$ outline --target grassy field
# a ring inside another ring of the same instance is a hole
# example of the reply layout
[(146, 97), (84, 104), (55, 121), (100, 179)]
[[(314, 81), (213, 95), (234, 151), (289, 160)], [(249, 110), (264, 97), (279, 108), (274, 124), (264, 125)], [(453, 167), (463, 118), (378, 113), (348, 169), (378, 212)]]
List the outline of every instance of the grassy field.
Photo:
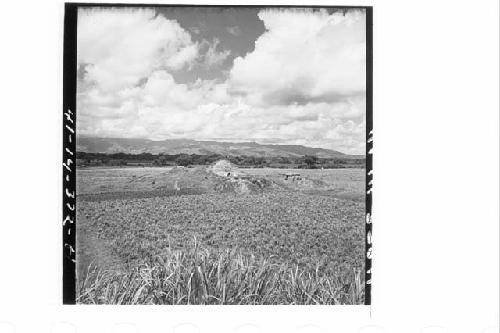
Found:
[[(250, 186), (228, 181), (201, 169), (141, 168), (88, 168), (77, 170), (77, 257), (78, 303), (135, 304), (362, 304), (364, 296), (364, 169), (299, 170), (265, 169), (242, 169)], [(301, 177), (298, 181), (284, 180), (283, 173), (300, 173)]]

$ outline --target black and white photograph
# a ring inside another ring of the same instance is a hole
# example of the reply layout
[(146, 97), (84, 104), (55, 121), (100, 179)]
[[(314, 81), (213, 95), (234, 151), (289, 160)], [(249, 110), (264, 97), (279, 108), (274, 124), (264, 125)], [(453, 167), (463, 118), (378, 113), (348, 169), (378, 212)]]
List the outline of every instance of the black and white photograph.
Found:
[(0, 211), (0, 333), (146, 333), (276, 333), (499, 333), (500, 305), (500, 1), (449, 0), (239, 1), (117, 1), (26, 0), (5, 2), (0, 13), (2, 50), (1, 73), (2, 207)]
[(230, 304), (365, 305), (365, 262), (367, 63), (366, 8), (236, 7), (87, 7), (77, 8), (76, 131), (76, 285), (75, 301), (79, 304)]

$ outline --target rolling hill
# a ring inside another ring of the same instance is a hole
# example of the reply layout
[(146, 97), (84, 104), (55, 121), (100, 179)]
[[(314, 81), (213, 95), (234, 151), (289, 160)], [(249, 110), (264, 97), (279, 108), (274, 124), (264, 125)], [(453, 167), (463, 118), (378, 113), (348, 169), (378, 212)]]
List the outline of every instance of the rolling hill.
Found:
[(185, 139), (176, 139), (157, 141), (145, 139), (105, 138), (77, 137), (77, 151), (91, 153), (117, 153), (138, 154), (143, 153), (160, 154), (160, 153), (173, 155), (178, 154), (195, 154), (202, 155), (217, 154), (229, 156), (243, 155), (261, 157), (298, 157), (306, 155), (313, 155), (323, 158), (362, 158), (365, 156), (359, 155), (347, 155), (337, 151), (328, 149), (307, 147), (299, 145), (281, 145), (259, 144), (255, 142), (230, 142), (208, 141), (200, 141)]

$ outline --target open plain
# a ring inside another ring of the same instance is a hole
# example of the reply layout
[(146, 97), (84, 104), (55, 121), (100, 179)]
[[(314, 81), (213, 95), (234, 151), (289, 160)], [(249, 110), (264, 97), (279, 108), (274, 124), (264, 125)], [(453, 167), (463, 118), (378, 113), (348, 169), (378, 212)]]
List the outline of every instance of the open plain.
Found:
[(80, 168), (77, 172), (77, 255), (78, 303), (165, 304), (362, 304), (364, 295), (364, 169), (295, 170), (291, 169), (239, 169), (227, 163), (220, 168), (202, 166), (191, 168)]

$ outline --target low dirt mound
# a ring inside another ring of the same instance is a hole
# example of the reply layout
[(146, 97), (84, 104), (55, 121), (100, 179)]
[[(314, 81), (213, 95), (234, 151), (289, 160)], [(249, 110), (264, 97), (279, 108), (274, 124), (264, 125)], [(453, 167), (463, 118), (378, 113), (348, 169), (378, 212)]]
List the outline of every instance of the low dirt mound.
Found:
[(207, 168), (207, 171), (216, 177), (214, 189), (217, 192), (232, 192), (241, 194), (248, 193), (257, 193), (269, 188), (273, 187), (274, 183), (271, 181), (261, 177), (252, 176), (238, 169), (239, 168), (226, 160), (221, 160), (216, 162), (213, 166)]
[(285, 179), (284, 182), (291, 187), (303, 189), (307, 189), (320, 188), (326, 185), (322, 181), (318, 180), (314, 180), (306, 177), (299, 177), (297, 178), (293, 178)]
[(285, 188), (293, 190), (307, 190), (324, 189), (328, 187), (326, 183), (318, 179), (312, 179), (303, 175), (302, 173), (281, 173), (277, 175), (272, 175), (272, 180), (277, 184)]
[(220, 160), (210, 167), (209, 168), (210, 171), (218, 176), (225, 177), (229, 177), (233, 176), (238, 175), (238, 167), (226, 160)]
[(274, 182), (261, 178), (257, 178), (250, 176), (243, 178), (227, 178), (219, 179), (215, 185), (213, 189), (217, 192), (232, 192), (241, 194), (250, 193), (259, 193), (271, 188), (275, 186)]
[(211, 193), (209, 192), (242, 194), (249, 193), (259, 193), (271, 187), (275, 186), (274, 182), (263, 177), (253, 176), (239, 170), (238, 167), (226, 160), (221, 160), (210, 166), (206, 167), (202, 166), (192, 168), (180, 167), (176, 167), (152, 177), (144, 177), (131, 179), (135, 186), (141, 184), (149, 188), (150, 191), (158, 191), (168, 193), (172, 196), (176, 194), (181, 195), (188, 193)]
[(287, 191), (296, 191), (325, 190), (329, 188), (323, 181), (309, 178), (298, 172), (292, 172), (269, 175), (252, 175), (241, 170), (235, 165), (226, 160), (220, 160), (212, 165), (189, 168), (178, 166), (157, 174), (131, 178), (127, 186), (135, 190), (160, 192), (164, 195), (179, 195), (205, 193), (237, 193), (235, 194), (260, 193), (273, 189), (277, 189)]

